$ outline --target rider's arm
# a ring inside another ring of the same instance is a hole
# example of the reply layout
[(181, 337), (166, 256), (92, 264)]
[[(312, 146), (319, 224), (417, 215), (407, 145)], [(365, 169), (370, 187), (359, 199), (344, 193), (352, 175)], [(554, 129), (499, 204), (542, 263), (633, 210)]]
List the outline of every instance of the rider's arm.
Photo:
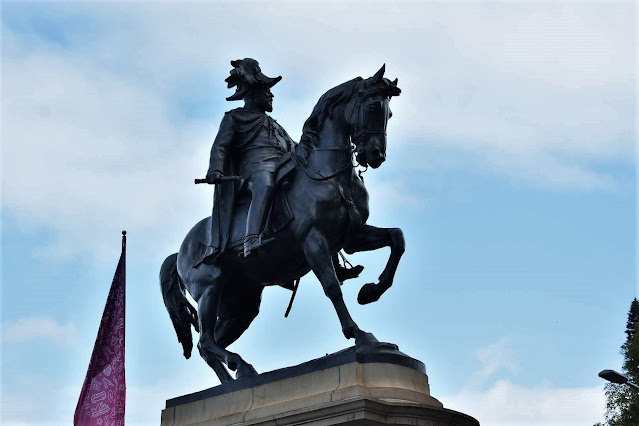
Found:
[(207, 176), (215, 172), (224, 173), (227, 159), (235, 133), (232, 116), (228, 112), (223, 118), (219, 130), (212, 147), (211, 151), (209, 167), (207, 174)]

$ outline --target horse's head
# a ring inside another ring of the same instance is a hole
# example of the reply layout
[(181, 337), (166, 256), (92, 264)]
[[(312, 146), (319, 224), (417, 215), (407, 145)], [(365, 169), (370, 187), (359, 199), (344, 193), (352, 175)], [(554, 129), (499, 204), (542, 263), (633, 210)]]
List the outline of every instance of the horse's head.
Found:
[[(401, 91), (397, 86), (397, 79), (391, 81), (384, 77), (385, 65), (372, 77), (365, 79), (358, 77), (333, 88), (326, 92), (319, 100), (304, 125), (303, 132), (300, 142), (300, 155), (307, 156), (320, 145), (321, 133), (327, 120), (335, 121), (340, 129), (339, 133), (355, 145), (356, 160), (363, 166), (379, 167), (385, 161), (386, 153), (386, 133), (387, 121), (392, 115), (389, 106), (390, 97), (399, 95)], [(329, 133), (322, 142), (332, 146), (332, 137)]]
[(390, 97), (399, 95), (401, 91), (397, 86), (398, 79), (392, 81), (383, 77), (385, 70), (385, 64), (374, 76), (360, 82), (360, 89), (350, 102), (346, 110), (351, 112), (347, 118), (350, 129), (351, 139), (355, 146), (356, 158), (359, 164), (365, 167), (369, 165), (373, 168), (378, 168), (386, 159), (386, 135), (387, 121), (392, 115), (389, 105)]

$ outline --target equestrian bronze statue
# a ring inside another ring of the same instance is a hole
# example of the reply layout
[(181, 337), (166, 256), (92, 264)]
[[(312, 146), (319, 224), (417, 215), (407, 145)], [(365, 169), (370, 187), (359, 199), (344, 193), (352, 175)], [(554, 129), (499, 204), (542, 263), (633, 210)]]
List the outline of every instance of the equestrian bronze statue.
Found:
[[(227, 368), (236, 372), (236, 378), (256, 375), (256, 370), (239, 355), (225, 349), (238, 339), (258, 314), (262, 292), (266, 286), (279, 285), (296, 292), (300, 277), (312, 270), (335, 308), (346, 339), (354, 338), (356, 345), (378, 342), (373, 334), (361, 330), (351, 317), (343, 299), (340, 285), (343, 280), (356, 277), (362, 267), (347, 269), (338, 264), (338, 253), (342, 250), (351, 253), (390, 247), (390, 256), (378, 282), (365, 284), (359, 291), (358, 302), (364, 304), (376, 301), (391, 285), (405, 245), (402, 231), (398, 228), (378, 228), (366, 223), (369, 215), (368, 194), (355, 165), (377, 168), (386, 160), (386, 127), (391, 114), (388, 101), (401, 93), (395, 82), (384, 77), (385, 66), (369, 79), (358, 77), (327, 91), (319, 100), (304, 125), (301, 141), (297, 145), (278, 123), (266, 113), (272, 111), (273, 96), (269, 89), (282, 78), (269, 78), (262, 73), (257, 62), (249, 58), (231, 62), (233, 69), (226, 83), (237, 90), (228, 100), (244, 100), (244, 107), (226, 112), (212, 148), (207, 177), (195, 182), (215, 185), (213, 214), (197, 223), (186, 236), (178, 253), (170, 255), (163, 263), (160, 273), (162, 296), (187, 359), (191, 356), (192, 344), (191, 325), (201, 334), (197, 347), (201, 355), (223, 383), (233, 379)], [(197, 301), (197, 310), (186, 300), (185, 290)]]

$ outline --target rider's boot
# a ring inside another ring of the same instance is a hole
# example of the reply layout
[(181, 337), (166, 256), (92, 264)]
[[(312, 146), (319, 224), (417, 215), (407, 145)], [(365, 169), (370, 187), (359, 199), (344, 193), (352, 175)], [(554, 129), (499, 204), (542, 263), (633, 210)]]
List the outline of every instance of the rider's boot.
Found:
[(337, 277), (341, 284), (344, 280), (350, 279), (357, 278), (363, 270), (365, 268), (361, 265), (357, 265), (349, 268), (347, 268), (340, 265), (335, 267)]
[(360, 265), (352, 266), (348, 268), (346, 266), (342, 266), (339, 261), (338, 254), (339, 253), (335, 253), (332, 257), (332, 259), (337, 278), (342, 285), (345, 280), (350, 279), (357, 278), (360, 274), (363, 271), (364, 267)]

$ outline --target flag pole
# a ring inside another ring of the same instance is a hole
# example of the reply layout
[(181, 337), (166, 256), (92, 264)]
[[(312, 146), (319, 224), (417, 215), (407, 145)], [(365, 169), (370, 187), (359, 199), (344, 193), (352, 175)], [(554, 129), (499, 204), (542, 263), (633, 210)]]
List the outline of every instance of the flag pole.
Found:
[(122, 250), (109, 292), (103, 313), (84, 383), (82, 387), (74, 415), (73, 426), (89, 426), (124, 425), (126, 391), (125, 368), (125, 329), (126, 231), (122, 231)]
[[(123, 262), (123, 292), (122, 296), (123, 300), (123, 312), (125, 318), (126, 316), (126, 257), (126, 251), (127, 231), (122, 229), (122, 250), (121, 254)], [(126, 347), (126, 321), (123, 328), (123, 336), (124, 344)], [(123, 366), (127, 365), (126, 364), (126, 357), (124, 357), (123, 362)]]
[[(123, 300), (123, 314), (126, 318), (126, 291), (127, 293), (126, 286), (126, 253), (127, 231), (122, 229), (122, 254), (121, 254), (123, 262), (123, 292), (122, 296)], [(124, 322), (123, 329), (123, 337), (124, 345), (126, 348), (126, 322)], [(124, 356), (122, 361), (123, 369), (125, 369), (126, 363), (126, 356)], [(123, 423), (124, 426), (124, 420)]]
[(124, 290), (123, 294), (125, 306), (124, 307), (126, 310), (126, 251), (127, 231), (123, 229), (122, 234), (122, 248), (123, 268), (124, 273), (123, 276), (124, 286)]

